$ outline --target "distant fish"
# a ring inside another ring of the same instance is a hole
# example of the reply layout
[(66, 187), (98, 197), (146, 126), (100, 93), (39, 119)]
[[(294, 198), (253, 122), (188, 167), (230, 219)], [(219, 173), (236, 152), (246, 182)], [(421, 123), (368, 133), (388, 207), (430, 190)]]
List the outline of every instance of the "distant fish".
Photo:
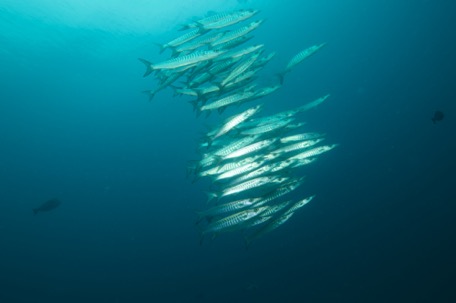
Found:
[(442, 121), (444, 117), (444, 113), (441, 111), (437, 111), (439, 110), (435, 111), (433, 118), (430, 120), (432, 120), (434, 124), (438, 121)]
[(54, 198), (45, 202), (41, 205), (38, 207), (33, 209), (34, 214), (36, 214), (39, 212), (45, 211), (49, 211), (55, 209), (60, 206), (61, 202), (58, 199)]

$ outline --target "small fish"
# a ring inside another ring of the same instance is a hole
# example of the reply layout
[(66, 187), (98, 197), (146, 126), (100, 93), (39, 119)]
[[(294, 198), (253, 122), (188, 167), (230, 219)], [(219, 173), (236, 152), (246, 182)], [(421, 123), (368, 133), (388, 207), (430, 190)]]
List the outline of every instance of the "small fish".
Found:
[(437, 110), (437, 112), (436, 110), (432, 119), (431, 119), (434, 124), (439, 121), (442, 121), (444, 117), (444, 113), (441, 111)]
[(33, 213), (36, 214), (39, 212), (48, 211), (55, 209), (60, 206), (61, 203), (59, 199), (54, 198), (49, 200), (48, 200), (38, 207), (33, 209)]

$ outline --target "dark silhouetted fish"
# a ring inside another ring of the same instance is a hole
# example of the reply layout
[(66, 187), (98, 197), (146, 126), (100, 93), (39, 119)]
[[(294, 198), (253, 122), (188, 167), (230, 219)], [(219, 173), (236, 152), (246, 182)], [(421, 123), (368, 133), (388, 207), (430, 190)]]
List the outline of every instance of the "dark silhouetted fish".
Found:
[(49, 211), (54, 209), (58, 207), (61, 203), (58, 199), (54, 198), (43, 203), (43, 204), (38, 207), (33, 209), (34, 214), (36, 214), (39, 212), (45, 211)]
[(435, 111), (433, 118), (430, 120), (432, 120), (434, 124), (438, 121), (442, 121), (444, 117), (444, 113), (441, 111), (437, 111), (439, 110)]

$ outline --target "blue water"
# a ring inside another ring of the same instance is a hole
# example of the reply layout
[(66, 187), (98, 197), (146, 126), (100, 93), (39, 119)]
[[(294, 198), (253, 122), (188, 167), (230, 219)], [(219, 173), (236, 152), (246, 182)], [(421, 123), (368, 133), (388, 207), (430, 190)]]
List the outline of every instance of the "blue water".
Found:
[[(0, 302), (437, 302), (455, 302), (455, 253), (456, 119), (454, 16), (456, 5), (448, 1), (304, 1), (249, 1), (243, 5), (235, 1), (198, 3), (196, 16), (204, 16), (208, 10), (256, 7), (267, 20), (255, 34), (254, 43), (264, 43), (267, 49), (278, 54), (266, 69), (264, 82), (300, 49), (326, 41), (328, 45), (288, 74), (283, 89), (264, 99), (270, 112), (289, 109), (331, 92), (331, 99), (302, 117), (310, 130), (327, 133), (327, 140), (341, 145), (303, 170), (307, 180), (297, 195), (316, 194), (315, 200), (300, 211), (282, 227), (254, 242), (246, 251), (240, 233), (223, 234), (200, 245), (194, 211), (206, 207), (206, 182), (192, 184), (185, 174), (188, 161), (197, 159), (196, 141), (205, 129), (228, 115), (196, 118), (186, 98), (174, 98), (171, 89), (160, 92), (150, 104), (140, 91), (155, 87), (152, 78), (142, 78), (143, 67), (136, 57), (144, 57), (154, 61), (163, 60), (153, 42), (165, 42), (176, 36), (177, 25), (189, 18), (175, 5), (149, 18), (135, 18), (134, 12), (154, 11), (153, 3), (138, 0), (135, 7), (116, 8), (117, 21), (110, 27), (98, 22), (110, 14), (86, 13), (83, 6), (70, 11), (77, 17), (69, 21), (46, 10), (19, 10), (9, 3), (0, 5)], [(56, 196), (63, 204), (55, 210), (34, 216), (31, 209)], [(444, 111), (445, 119), (434, 125), (431, 120), (435, 110)], [(111, 1), (99, 6), (109, 11)], [(160, 28), (160, 18), (167, 19)]]

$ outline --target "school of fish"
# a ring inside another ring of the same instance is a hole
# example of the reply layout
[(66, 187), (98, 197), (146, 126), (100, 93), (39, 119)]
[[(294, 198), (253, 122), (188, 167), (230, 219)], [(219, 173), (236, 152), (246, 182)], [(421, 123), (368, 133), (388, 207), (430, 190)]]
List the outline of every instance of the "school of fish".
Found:
[(188, 96), (198, 117), (204, 113), (207, 117), (213, 112), (223, 113), (227, 108), (258, 101), (238, 113), (226, 118), (205, 134), (198, 147), (200, 159), (189, 164), (188, 171), (194, 182), (200, 179), (207, 179), (211, 185), (207, 192), (208, 198), (207, 208), (199, 212), (197, 221), (202, 237), (209, 234), (213, 237), (223, 232), (242, 231), (247, 247), (256, 239), (284, 224), (299, 209), (311, 201), (314, 195), (292, 200), (291, 193), (303, 184), (302, 167), (314, 163), (319, 155), (335, 148), (337, 144), (324, 144), (325, 134), (305, 131), (299, 115), (324, 102), (330, 95), (326, 95), (299, 107), (268, 115), (261, 115), (264, 105), (257, 100), (273, 93), (282, 87), (285, 76), (301, 62), (321, 49), (325, 43), (308, 47), (291, 58), (285, 68), (276, 75), (277, 83), (271, 86), (259, 86), (258, 74), (276, 53), (265, 54), (264, 44), (246, 45), (253, 38), (252, 34), (265, 20), (251, 20), (258, 14), (258, 10), (249, 9), (218, 13), (183, 25), (181, 30), (185, 32), (171, 41), (159, 45), (161, 53), (169, 50), (171, 57), (155, 64), (144, 59), (138, 59), (147, 67), (144, 76), (154, 75), (158, 85), (153, 89), (145, 91), (151, 101), (159, 91), (169, 87), (173, 89), (175, 95)]

